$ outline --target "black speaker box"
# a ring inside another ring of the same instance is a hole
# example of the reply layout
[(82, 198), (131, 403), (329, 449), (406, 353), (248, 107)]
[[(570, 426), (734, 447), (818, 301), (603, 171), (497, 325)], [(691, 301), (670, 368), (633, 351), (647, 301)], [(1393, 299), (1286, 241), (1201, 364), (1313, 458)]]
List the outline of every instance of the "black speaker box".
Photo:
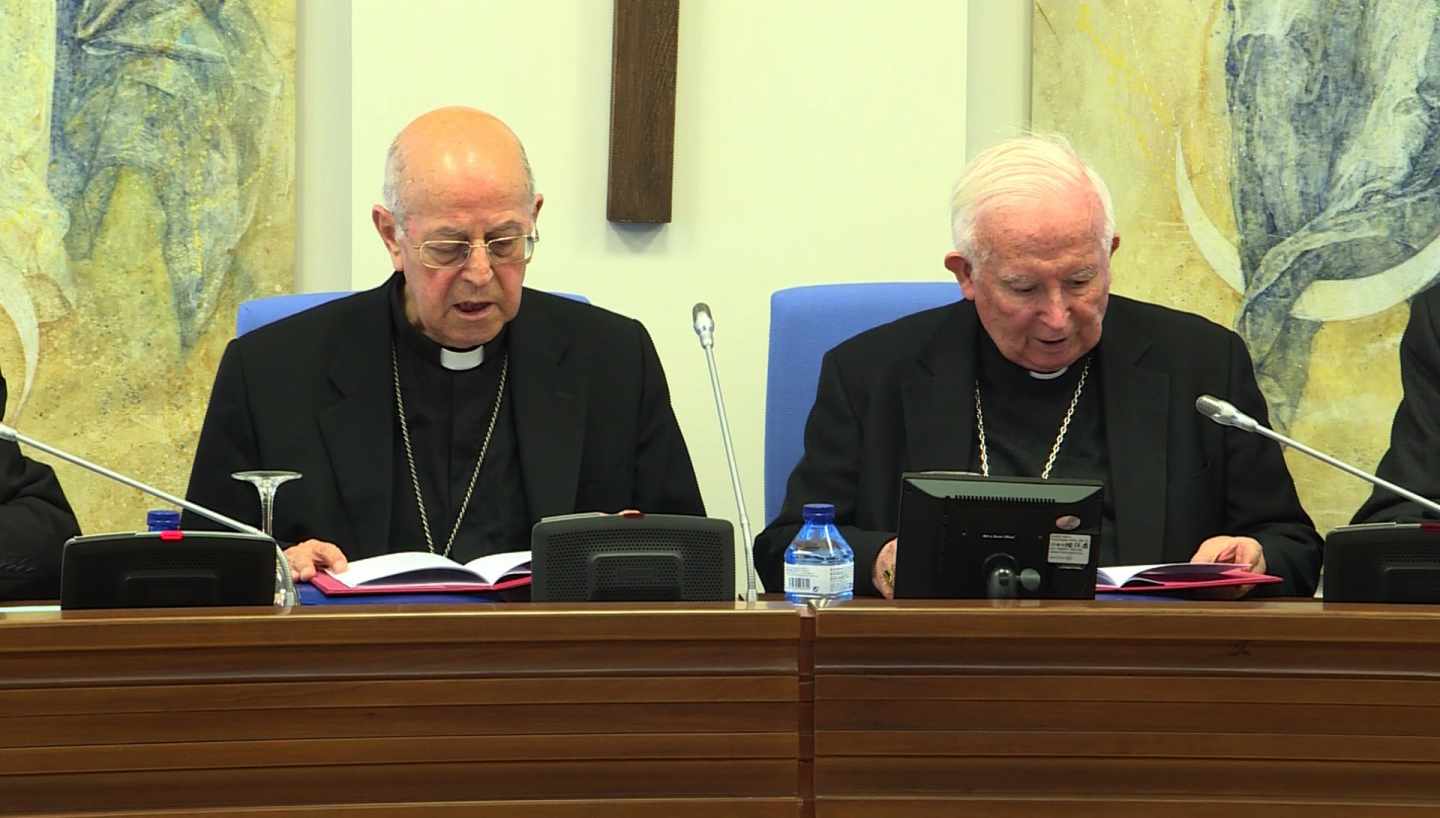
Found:
[(66, 543), (62, 558), (61, 609), (273, 605), (276, 591), (276, 543), (268, 537), (226, 532), (163, 531), (90, 535), (73, 538)]
[(625, 601), (734, 601), (734, 532), (727, 520), (679, 515), (609, 515), (583, 514), (543, 519), (532, 529), (533, 602)]
[(1324, 555), (1323, 598), (1330, 602), (1440, 603), (1440, 522), (1418, 523), (1380, 523), (1344, 526), (1335, 529), (1326, 536)]

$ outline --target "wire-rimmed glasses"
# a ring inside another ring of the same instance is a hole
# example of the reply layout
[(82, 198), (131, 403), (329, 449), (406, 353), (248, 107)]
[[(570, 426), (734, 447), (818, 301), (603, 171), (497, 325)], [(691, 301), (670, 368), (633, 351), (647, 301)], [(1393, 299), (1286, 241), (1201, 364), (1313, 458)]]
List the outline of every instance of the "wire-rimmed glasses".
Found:
[(533, 229), (528, 235), (502, 236), (486, 240), (474, 241), (459, 239), (432, 239), (411, 246), (419, 253), (421, 263), (432, 269), (446, 269), (458, 267), (466, 263), (476, 247), (484, 247), (491, 265), (527, 263), (533, 256), (535, 246), (539, 239), (538, 229)]

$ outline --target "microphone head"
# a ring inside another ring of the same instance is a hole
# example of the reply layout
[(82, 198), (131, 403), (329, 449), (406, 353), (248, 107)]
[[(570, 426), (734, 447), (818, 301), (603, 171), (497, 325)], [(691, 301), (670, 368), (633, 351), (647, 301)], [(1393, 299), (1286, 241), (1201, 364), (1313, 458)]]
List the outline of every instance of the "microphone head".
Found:
[(1258, 425), (1257, 421), (1242, 412), (1232, 404), (1210, 395), (1200, 395), (1195, 402), (1196, 411), (1218, 424), (1233, 427), (1249, 432), (1255, 431)]
[(692, 309), (692, 325), (703, 346), (708, 347), (713, 346), (714, 321), (707, 303), (701, 302), (694, 305)]

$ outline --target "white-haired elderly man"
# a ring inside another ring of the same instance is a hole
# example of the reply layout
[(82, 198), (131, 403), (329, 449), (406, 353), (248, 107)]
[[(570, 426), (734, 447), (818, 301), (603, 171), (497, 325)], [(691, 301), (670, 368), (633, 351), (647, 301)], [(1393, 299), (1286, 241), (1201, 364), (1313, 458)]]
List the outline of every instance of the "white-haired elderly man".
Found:
[(1010, 476), (1096, 479), (1106, 486), (1100, 565), (1219, 560), (1278, 575), (1284, 583), (1259, 587), (1280, 595), (1310, 595), (1317, 581), (1322, 541), (1299, 502), (1279, 446), (1261, 437), (1222, 428), (1194, 412), (1194, 400), (1203, 393), (1219, 394), (1262, 421), (1268, 416), (1247, 350), (1238, 335), (1201, 317), (1110, 294), (1110, 258), (1120, 246), (1108, 188), (1062, 138), (1027, 136), (1006, 141), (978, 155), (956, 185), (952, 208), (955, 249), (943, 259), (966, 296), (959, 304), (917, 313), (858, 335), (826, 353), (806, 430), (804, 455), (791, 476), (783, 510), (755, 540), (755, 557), (767, 587), (780, 588), (784, 550), (799, 527), (804, 502), (834, 502), (841, 531), (856, 552), (856, 592), (893, 597), (900, 474), (910, 470), (956, 469)]
[(385, 284), (291, 317), (231, 341), (220, 364), (191, 474), (188, 498), (242, 520), (256, 521), (258, 506), (253, 489), (230, 478), (238, 470), (283, 469), (304, 474), (282, 490), (273, 524), (297, 579), (391, 550), (427, 549), (463, 562), (494, 552), (528, 549), (532, 525), (542, 517), (573, 512), (634, 510), (701, 515), (704, 511), (688, 451), (673, 413), (661, 364), (649, 335), (639, 322), (605, 310), (523, 287), (542, 203), (521, 143), (503, 122), (481, 111), (459, 107), (435, 110), (411, 122), (396, 138), (387, 157), (383, 204), (374, 206), (371, 217), (396, 271)]

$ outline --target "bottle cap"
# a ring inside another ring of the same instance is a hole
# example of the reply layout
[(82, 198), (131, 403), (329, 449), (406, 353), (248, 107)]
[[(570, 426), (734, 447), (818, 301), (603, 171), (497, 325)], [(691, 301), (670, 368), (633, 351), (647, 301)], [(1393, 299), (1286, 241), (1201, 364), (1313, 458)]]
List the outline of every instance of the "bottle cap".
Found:
[(181, 515), (179, 511), (168, 509), (156, 509), (148, 511), (146, 517), (147, 529), (151, 531), (179, 530), (180, 526)]
[(802, 513), (803, 519), (807, 521), (833, 521), (835, 510), (834, 504), (829, 503), (808, 503), (803, 506)]

